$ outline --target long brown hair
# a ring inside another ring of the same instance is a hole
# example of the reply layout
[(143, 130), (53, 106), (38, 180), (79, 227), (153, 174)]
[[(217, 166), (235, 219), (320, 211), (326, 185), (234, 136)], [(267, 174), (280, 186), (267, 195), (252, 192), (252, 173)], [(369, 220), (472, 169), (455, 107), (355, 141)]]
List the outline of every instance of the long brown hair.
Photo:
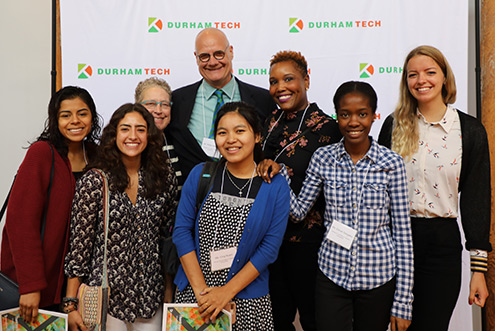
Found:
[(141, 114), (147, 124), (147, 145), (141, 156), (141, 166), (144, 185), (144, 194), (146, 198), (151, 198), (166, 190), (173, 183), (169, 175), (171, 171), (169, 165), (167, 155), (162, 149), (164, 142), (163, 133), (155, 126), (153, 116), (140, 104), (135, 104), (127, 103), (118, 108), (113, 114), (108, 124), (103, 130), (97, 157), (95, 161), (88, 165), (88, 169), (93, 168), (99, 168), (109, 173), (110, 188), (122, 192), (129, 186), (129, 178), (119, 150), (116, 144), (117, 128), (119, 123), (128, 113), (135, 112)]

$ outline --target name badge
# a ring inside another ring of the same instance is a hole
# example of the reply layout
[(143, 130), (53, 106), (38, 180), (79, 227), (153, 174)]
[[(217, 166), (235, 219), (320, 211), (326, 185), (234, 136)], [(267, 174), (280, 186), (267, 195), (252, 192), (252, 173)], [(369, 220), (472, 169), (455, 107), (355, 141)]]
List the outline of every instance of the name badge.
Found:
[(349, 250), (355, 237), (358, 231), (342, 223), (334, 220), (330, 229), (327, 234), (326, 238), (345, 248)]
[(230, 268), (234, 259), (235, 255), (236, 255), (237, 247), (232, 247), (223, 249), (215, 250), (210, 250), (210, 257), (211, 269), (213, 272), (225, 269)]
[(214, 139), (209, 138), (205, 137), (202, 141), (202, 148), (206, 155), (207, 155), (212, 158), (220, 158), (220, 154), (217, 149), (216, 146)]

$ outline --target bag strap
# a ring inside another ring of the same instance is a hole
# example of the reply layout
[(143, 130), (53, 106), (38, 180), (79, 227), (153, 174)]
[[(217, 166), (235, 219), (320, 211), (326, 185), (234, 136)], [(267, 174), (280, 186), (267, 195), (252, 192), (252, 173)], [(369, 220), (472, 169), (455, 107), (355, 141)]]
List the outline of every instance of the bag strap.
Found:
[[(52, 159), (49, 184), (47, 192), (47, 198), (45, 202), (41, 227), (41, 243), (43, 243), (46, 224), (47, 213), (50, 197), (52, 185), (54, 174), (54, 162), (55, 164), (54, 155), (54, 151), (52, 146), (49, 142), (48, 144), (51, 149)], [(15, 182), (16, 177), (15, 175), (12, 183), (6, 198), (0, 211), (0, 220), (2, 219), (7, 208), (8, 203), (13, 186)]]
[(214, 162), (216, 161), (207, 161), (204, 165), (199, 179), (197, 191), (196, 202), (196, 214), (200, 209), (203, 201), (213, 185), (213, 180), (215, 177), (216, 171), (219, 165), (223, 161)]
[(15, 182), (16, 176), (14, 176), (14, 179), (12, 183), (6, 198), (0, 211), (0, 220), (2, 219), (7, 207), (10, 196), (14, 182)]
[(107, 245), (108, 235), (109, 213), (109, 195), (108, 180), (106, 174), (102, 170), (98, 169), (93, 169), (93, 171), (99, 173), (102, 178), (103, 182), (103, 212), (104, 224), (103, 222), (104, 228), (104, 256), (103, 265), (102, 284), (102, 288), (106, 288), (108, 283), (107, 270)]

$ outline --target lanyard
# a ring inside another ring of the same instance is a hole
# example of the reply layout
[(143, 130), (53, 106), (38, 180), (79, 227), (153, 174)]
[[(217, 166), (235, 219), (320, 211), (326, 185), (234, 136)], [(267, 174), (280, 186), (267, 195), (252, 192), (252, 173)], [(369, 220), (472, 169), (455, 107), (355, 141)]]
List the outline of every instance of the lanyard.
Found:
[[(269, 130), (267, 136), (264, 141), (262, 148), (263, 152), (264, 151), (266, 143), (271, 134), (273, 130), (277, 125), (284, 113), (284, 111), (282, 111), (278, 119), (277, 120)], [(294, 139), (291, 143), (286, 145), (275, 157), (272, 161), (276, 161), (281, 154), (290, 146), (297, 142), (298, 140), (299, 139)], [(303, 122), (307, 111), (309, 108), (310, 104), (308, 103), (307, 107), (305, 109), (301, 119), (297, 130), (296, 133), (297, 134), (299, 133)]]
[(171, 162), (171, 157), (170, 155), (168, 143), (166, 137), (164, 133), (163, 134), (165, 144), (162, 149), (163, 150), (165, 150), (168, 156), (169, 161)]
[[(218, 230), (218, 226), (220, 217), (221, 209), (221, 203), (223, 195), (223, 190), (225, 177), (226, 167), (228, 162), (225, 162), (224, 169), (223, 169), (221, 185), (220, 196), (220, 201), (218, 209), (217, 220), (215, 227), (215, 230), (213, 244), (213, 249), (215, 249)], [(236, 234), (234, 238), (234, 239), (237, 238), (240, 230), (240, 225), (242, 217), (243, 214), (246, 207), (254, 176), (256, 172), (256, 164), (253, 160), (255, 166), (251, 177), (246, 196), (244, 199), (244, 203), (242, 207), (242, 212), (238, 214), (240, 216), (237, 220), (237, 225)]]

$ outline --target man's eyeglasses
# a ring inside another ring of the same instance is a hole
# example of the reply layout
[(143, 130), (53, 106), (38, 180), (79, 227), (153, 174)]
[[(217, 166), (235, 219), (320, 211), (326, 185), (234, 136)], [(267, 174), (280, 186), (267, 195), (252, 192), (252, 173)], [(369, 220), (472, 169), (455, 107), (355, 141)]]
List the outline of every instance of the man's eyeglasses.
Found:
[(139, 103), (143, 105), (149, 110), (155, 110), (159, 104), (162, 107), (166, 107), (170, 108), (172, 106), (172, 102), (170, 101), (163, 101), (159, 102), (152, 100), (146, 100)]
[[(213, 53), (213, 57), (217, 60), (221, 60), (224, 59), (226, 52), (227, 48), (231, 45), (227, 45), (227, 46), (224, 51), (218, 50)], [(205, 63), (209, 61), (211, 57), (212, 56), (208, 53), (202, 53), (198, 55), (197, 56), (200, 61)]]

